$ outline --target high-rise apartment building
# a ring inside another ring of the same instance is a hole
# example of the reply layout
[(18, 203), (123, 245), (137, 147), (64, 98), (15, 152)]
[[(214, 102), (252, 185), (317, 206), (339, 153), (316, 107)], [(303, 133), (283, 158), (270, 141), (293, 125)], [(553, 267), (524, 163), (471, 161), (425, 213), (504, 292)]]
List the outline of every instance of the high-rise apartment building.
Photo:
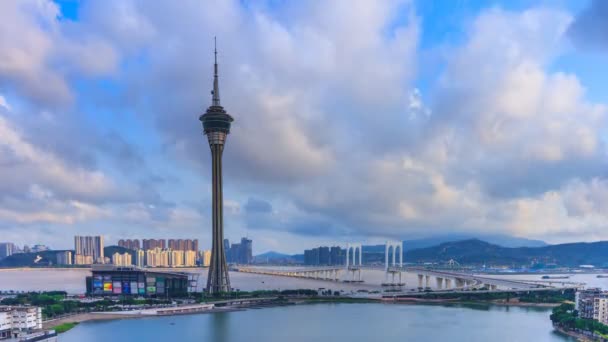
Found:
[(166, 244), (166, 240), (162, 239), (143, 239), (142, 242), (142, 249), (147, 250), (151, 250), (156, 248), (165, 249), (167, 248)]
[(224, 251), (225, 255), (225, 258), (228, 263), (232, 262), (231, 259), (230, 244), (229, 239), (224, 239), (223, 242)]
[(173, 250), (190, 251), (198, 251), (198, 239), (169, 239), (168, 242), (168, 248)]
[[(227, 262), (231, 263), (246, 264), (250, 264), (253, 262), (252, 247), (252, 240), (247, 238), (242, 238), (240, 243), (233, 243), (229, 248), (225, 248)], [(224, 239), (224, 244), (228, 244), (228, 239)]]
[(319, 248), (312, 248), (314, 249), (306, 250), (304, 252), (304, 264), (307, 265), (319, 265)]
[(9, 242), (1, 242), (0, 245), (0, 259), (2, 259), (11, 255), (15, 253), (17, 249), (17, 248), (13, 243)]
[(145, 258), (146, 254), (144, 250), (140, 249), (139, 249), (135, 251), (135, 265), (141, 268), (145, 266), (146, 265)]
[(63, 252), (58, 252), (56, 255), (56, 263), (59, 265), (72, 265), (73, 263), (72, 256), (72, 252), (70, 251), (61, 251)]
[(130, 253), (124, 253), (122, 254), (118, 253), (114, 253), (112, 256), (112, 264), (116, 266), (131, 266), (132, 264), (132, 257)]
[(345, 264), (345, 252), (341, 247), (337, 246), (334, 246), (330, 248), (330, 258), (329, 265), (340, 265)]
[(319, 265), (329, 265), (330, 261), (330, 248), (325, 246), (326, 247), (319, 247)]
[(92, 257), (93, 263), (104, 263), (104, 243), (103, 236), (75, 236), (74, 239), (75, 251), (75, 255), (88, 256)]
[(239, 258), (240, 248), (241, 247), (240, 243), (233, 243), (230, 248), (229, 253), (225, 254), (227, 255), (227, 262), (232, 263), (238, 263)]
[(241, 244), (241, 249), (239, 255), (239, 263), (242, 264), (250, 264), (253, 262), (252, 245), (252, 240), (247, 238), (242, 238), (241, 241), (240, 246)]
[(211, 254), (212, 256), (211, 250), (206, 250), (201, 252), (201, 265), (205, 267), (209, 267), (211, 260)]
[(137, 239), (128, 239), (124, 240), (122, 239), (118, 241), (118, 246), (134, 250), (140, 249), (140, 241)]
[(345, 251), (341, 248), (336, 246), (332, 247), (325, 247), (323, 246), (304, 251), (304, 264), (309, 265), (339, 265), (344, 264), (345, 260)]
[(197, 256), (197, 252), (192, 250), (188, 250), (183, 252), (184, 254), (184, 266), (187, 267), (192, 267), (196, 266)]
[(151, 267), (169, 267), (169, 258), (168, 251), (160, 248), (156, 248), (154, 249), (150, 249), (145, 251), (146, 255), (145, 259), (146, 261), (146, 266)]
[(180, 250), (170, 250), (168, 251), (169, 259), (168, 263), (170, 267), (183, 267), (184, 265), (184, 251)]

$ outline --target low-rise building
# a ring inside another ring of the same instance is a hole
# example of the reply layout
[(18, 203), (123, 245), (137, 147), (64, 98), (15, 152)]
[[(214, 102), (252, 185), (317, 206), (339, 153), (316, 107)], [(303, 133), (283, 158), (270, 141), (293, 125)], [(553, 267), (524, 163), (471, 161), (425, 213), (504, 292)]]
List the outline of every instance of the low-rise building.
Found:
[(86, 286), (88, 294), (96, 296), (104, 296), (127, 295), (153, 297), (165, 297), (184, 296), (188, 293), (189, 281), (188, 274), (184, 273), (151, 271), (134, 267), (123, 267), (104, 265), (94, 265), (92, 269), (92, 275), (86, 279)]
[(604, 324), (608, 324), (608, 300), (607, 296), (600, 296), (602, 297), (598, 297), (594, 298), (594, 308), (593, 319), (598, 321), (599, 322)]
[(4, 339), (12, 337), (15, 332), (24, 331), (28, 332), (42, 328), (42, 310), (40, 307), (28, 306), (0, 306), (0, 339)]
[(577, 310), (580, 318), (587, 319), (594, 319), (595, 315), (595, 305), (596, 307), (595, 299), (604, 297), (605, 299), (608, 295), (599, 288), (590, 288), (582, 291), (577, 291), (575, 297), (575, 310)]

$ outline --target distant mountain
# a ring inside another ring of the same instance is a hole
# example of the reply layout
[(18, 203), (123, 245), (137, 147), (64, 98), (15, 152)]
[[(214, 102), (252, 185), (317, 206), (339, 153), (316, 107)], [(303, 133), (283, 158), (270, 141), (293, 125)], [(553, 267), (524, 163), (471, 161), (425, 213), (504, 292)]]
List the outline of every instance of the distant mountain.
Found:
[(500, 264), (500, 265), (541, 263), (548, 264), (555, 264), (563, 266), (576, 266), (584, 264), (589, 264), (597, 266), (608, 266), (608, 241), (604, 241), (589, 243), (574, 243), (554, 245), (539, 247), (524, 247), (510, 248), (500, 246), (476, 239), (469, 239), (461, 241), (443, 243), (436, 246), (406, 251), (404, 258), (409, 262), (444, 262), (453, 259), (462, 264)]
[(254, 262), (259, 263), (271, 263), (275, 262), (286, 263), (304, 263), (304, 258), (303, 254), (296, 254), (292, 255), (280, 253), (271, 251), (265, 253), (254, 256)]
[[(479, 234), (475, 235), (462, 233), (454, 233), (452, 234), (442, 235), (425, 238), (408, 240), (403, 240), (403, 246), (404, 252), (417, 249), (435, 246), (443, 243), (460, 241), (472, 239), (476, 239), (488, 242), (489, 243), (504, 247), (538, 247), (547, 246), (546, 242), (539, 240), (534, 240), (498, 234)], [(385, 252), (385, 247), (384, 243), (379, 245), (363, 245), (363, 253), (367, 253), (372, 254)]]
[[(22, 253), (14, 254), (1, 260), (0, 261), (0, 267), (24, 267), (47, 266), (52, 266), (57, 264), (57, 253), (66, 251), (64, 250), (51, 250), (49, 251), (45, 251), (34, 253)], [(111, 259), (112, 255), (117, 252), (121, 254), (126, 253), (124, 252), (131, 254), (133, 260), (135, 260), (135, 251), (119, 246), (109, 246), (104, 248), (104, 255)], [(69, 250), (73, 253), (75, 251)]]
[(384, 253), (385, 251), (385, 245), (383, 244), (381, 245), (363, 245), (362, 248), (363, 253)]
[(495, 245), (514, 248), (519, 247), (538, 247), (547, 246), (546, 242), (539, 240), (534, 240), (499, 234), (476, 234), (455, 233), (450, 234), (419, 239), (407, 240), (403, 241), (405, 251), (435, 246), (443, 243), (474, 239), (482, 240)]

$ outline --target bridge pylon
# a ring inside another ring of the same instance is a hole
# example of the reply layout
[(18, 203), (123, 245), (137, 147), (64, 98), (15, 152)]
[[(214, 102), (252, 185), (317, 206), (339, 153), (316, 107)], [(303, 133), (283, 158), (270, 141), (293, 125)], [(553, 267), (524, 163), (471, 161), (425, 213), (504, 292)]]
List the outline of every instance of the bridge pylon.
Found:
[[(387, 241), (385, 247), (385, 281), (381, 286), (401, 286), (406, 285), (402, 281), (403, 253), (403, 243), (400, 241)], [(398, 277), (398, 282), (394, 282), (397, 275)], [(390, 259), (391, 253), (392, 251), (392, 265)], [(397, 255), (398, 257), (398, 265), (397, 262)], [(391, 278), (389, 283), (389, 277)]]
[[(346, 262), (345, 269), (351, 276), (350, 280), (346, 279), (345, 282), (363, 282), (361, 277), (362, 255), (362, 244), (358, 243), (348, 243), (346, 247)], [(352, 265), (350, 258), (351, 254), (349, 253), (352, 249)], [(357, 252), (359, 253), (357, 259)]]

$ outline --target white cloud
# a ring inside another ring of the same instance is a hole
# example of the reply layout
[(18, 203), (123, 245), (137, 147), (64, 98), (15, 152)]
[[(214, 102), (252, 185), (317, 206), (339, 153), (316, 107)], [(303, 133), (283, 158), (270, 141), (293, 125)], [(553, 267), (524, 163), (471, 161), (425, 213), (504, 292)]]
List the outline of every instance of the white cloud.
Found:
[(11, 108), (8, 103), (4, 97), (5, 96), (0, 95), (0, 106), (5, 108), (6, 110), (10, 110)]
[[(60, 15), (58, 6), (51, 1), (33, 0), (9, 0), (0, 2), (0, 12), (2, 16), (0, 23), (0, 85), (13, 86), (31, 99), (42, 104), (61, 104), (70, 101), (74, 97), (65, 77), (72, 73), (96, 75), (113, 71), (118, 60), (114, 50), (107, 42), (101, 41), (94, 37), (79, 36), (75, 38), (79, 30), (77, 25), (61, 25), (58, 19)], [(68, 29), (76, 32), (71, 33), (63, 32)]]
[(0, 159), (8, 166), (0, 169), (0, 177), (4, 180), (0, 185), (4, 190), (10, 189), (14, 192), (26, 189), (35, 182), (40, 182), (51, 188), (54, 192), (63, 194), (69, 198), (92, 198), (115, 197), (119, 189), (102, 173), (98, 171), (91, 171), (67, 166), (55, 156), (26, 141), (5, 118), (0, 116)]

